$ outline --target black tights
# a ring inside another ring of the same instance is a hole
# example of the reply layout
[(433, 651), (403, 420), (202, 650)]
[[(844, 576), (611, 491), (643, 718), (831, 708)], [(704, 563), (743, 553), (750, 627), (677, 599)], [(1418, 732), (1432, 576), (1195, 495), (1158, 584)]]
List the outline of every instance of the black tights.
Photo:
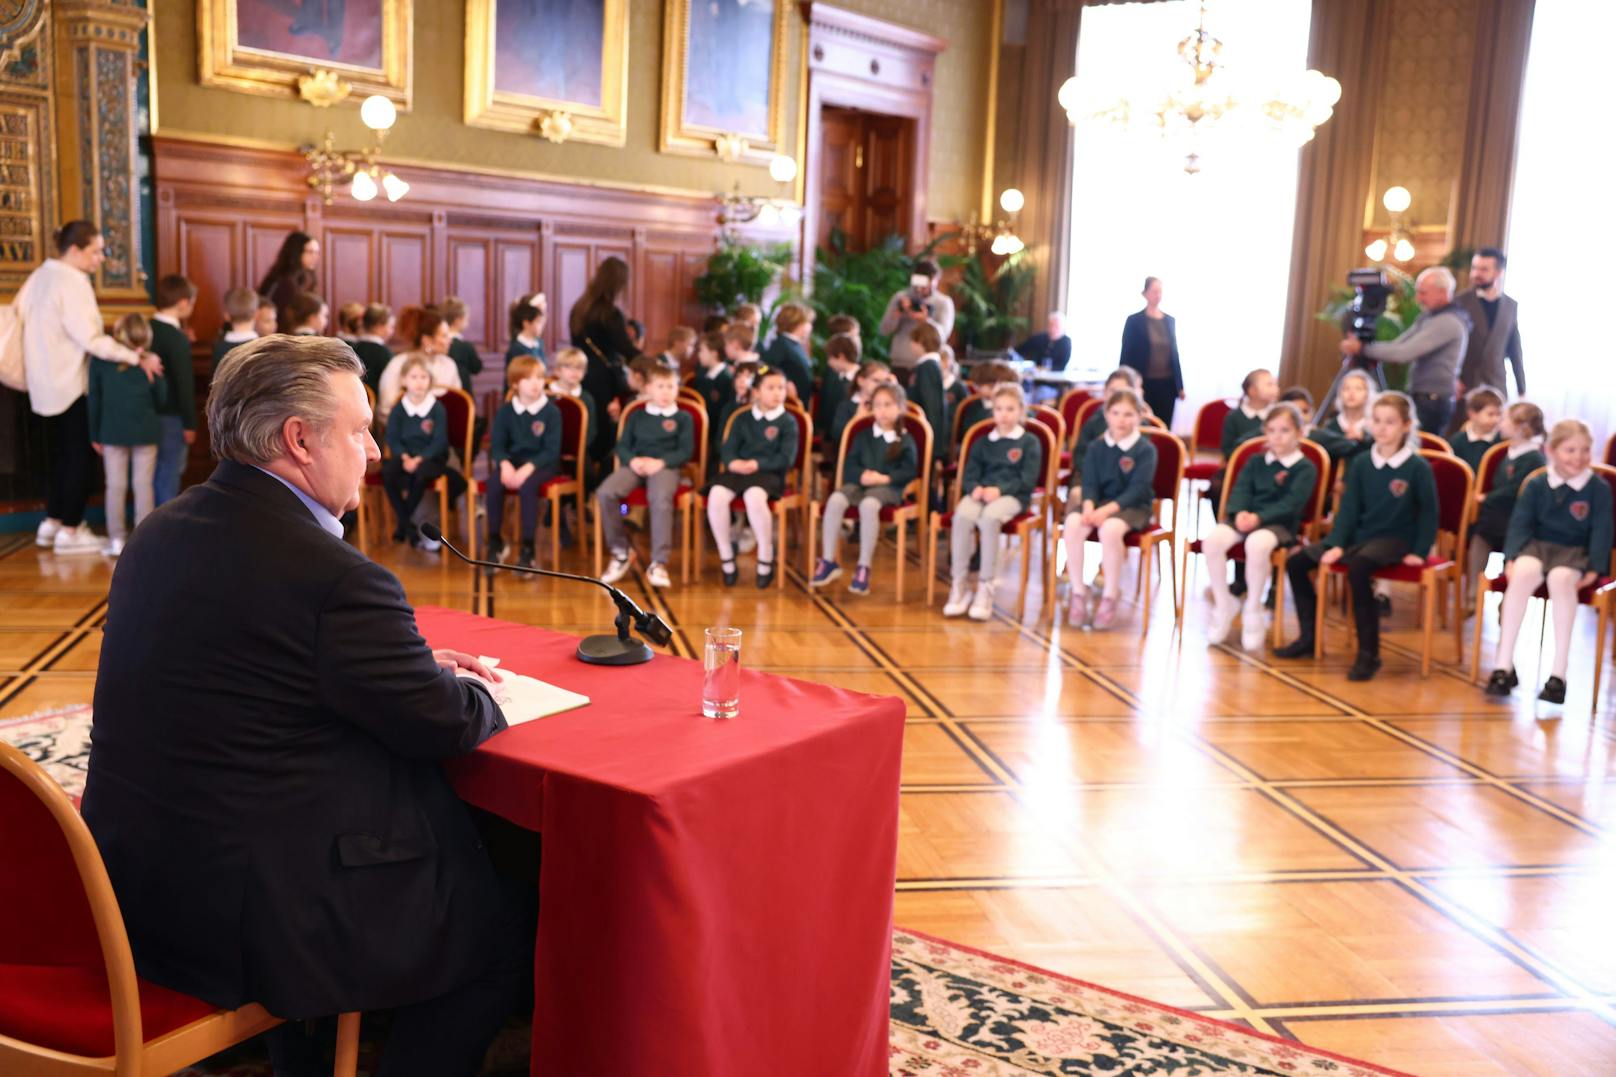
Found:
[[(1374, 599), (1373, 575), (1376, 570), (1400, 561), (1409, 551), (1407, 543), (1395, 537), (1382, 536), (1346, 549), (1339, 563), (1345, 565), (1353, 606), (1359, 653), (1379, 657), (1379, 616)], [(1317, 594), (1311, 573), (1317, 568), (1327, 547), (1322, 544), (1314, 544), (1292, 554), (1286, 565), (1303, 640), (1313, 641), (1317, 604)]]

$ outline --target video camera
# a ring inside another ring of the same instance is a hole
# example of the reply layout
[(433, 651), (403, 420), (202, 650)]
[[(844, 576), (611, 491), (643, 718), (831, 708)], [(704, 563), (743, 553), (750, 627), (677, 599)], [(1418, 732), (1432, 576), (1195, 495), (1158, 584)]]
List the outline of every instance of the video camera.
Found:
[(899, 308), (906, 312), (928, 311), (927, 304), (932, 292), (932, 282), (930, 277), (920, 273), (911, 274), (909, 290), (899, 295)]
[(1343, 330), (1366, 344), (1375, 340), (1378, 320), (1386, 312), (1391, 291), (1382, 270), (1366, 268), (1350, 270), (1346, 281), (1355, 293), (1344, 318)]

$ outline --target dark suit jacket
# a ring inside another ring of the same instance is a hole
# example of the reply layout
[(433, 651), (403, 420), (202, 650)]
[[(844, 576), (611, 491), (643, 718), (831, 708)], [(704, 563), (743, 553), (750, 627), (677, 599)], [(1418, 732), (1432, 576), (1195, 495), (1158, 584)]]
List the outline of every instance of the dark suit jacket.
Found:
[(1028, 338), (1014, 349), (1023, 358), (1055, 371), (1064, 371), (1068, 364), (1072, 353), (1071, 337), (1065, 334), (1058, 340), (1051, 341), (1047, 332), (1040, 332)]
[(1513, 371), (1517, 394), (1524, 395), (1526, 391), (1521, 339), (1518, 324), (1518, 305), (1516, 299), (1501, 293), (1494, 323), (1489, 327), (1481, 301), (1474, 288), (1468, 289), (1456, 296), (1455, 303), (1469, 314), (1472, 325), (1458, 378), (1467, 390), (1486, 384), (1507, 393), (1505, 362), (1507, 358)]
[(437, 667), (395, 576), (322, 529), (290, 489), (258, 469), (225, 461), (208, 480), (155, 511), (132, 536), (114, 575), (96, 686), (92, 748), (83, 809), (118, 895), (140, 975), (226, 1008), (256, 1000), (283, 1018), (389, 1008), (441, 995), (476, 976), (489, 959), (497, 882), (472, 821), (441, 771), (439, 760), (466, 753), (506, 724), (487, 691)]
[[(1142, 309), (1129, 316), (1125, 321), (1121, 344), (1120, 365), (1133, 368), (1143, 377), (1148, 367), (1151, 346), (1146, 314)], [(1176, 323), (1171, 315), (1163, 315), (1171, 348), (1171, 375), (1173, 379), (1175, 393), (1183, 391), (1184, 385), (1176, 336)]]

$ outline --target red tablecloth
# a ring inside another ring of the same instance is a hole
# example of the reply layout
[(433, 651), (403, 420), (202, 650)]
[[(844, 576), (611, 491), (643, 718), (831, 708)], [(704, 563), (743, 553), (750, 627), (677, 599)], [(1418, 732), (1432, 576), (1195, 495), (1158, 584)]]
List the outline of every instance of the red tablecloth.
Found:
[(442, 609), (418, 609), (420, 631), (433, 644), (499, 657), (505, 667), (590, 696), (592, 705), (502, 732), (449, 770), (464, 800), (543, 833), (532, 1072), (550, 1077), (651, 1074), (661, 1077), (820, 1077), (886, 1074), (888, 1066), (889, 957), (904, 709), (901, 701), (743, 670), (740, 718), (714, 722), (700, 716), (701, 664), (667, 657), (630, 668), (596, 668), (575, 660), (576, 637)]

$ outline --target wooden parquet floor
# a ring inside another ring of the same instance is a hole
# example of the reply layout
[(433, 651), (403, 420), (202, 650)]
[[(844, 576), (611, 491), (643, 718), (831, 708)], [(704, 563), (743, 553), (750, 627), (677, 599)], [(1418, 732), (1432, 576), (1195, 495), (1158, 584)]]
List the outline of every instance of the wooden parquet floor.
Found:
[[(1204, 643), (1201, 596), (1192, 597), (1183, 639), (1174, 633), (1168, 593), (1156, 594), (1151, 632), (1142, 640), (1132, 605), (1110, 633), (1073, 632), (1037, 618), (1036, 583), (1024, 624), (1002, 612), (988, 624), (946, 620), (922, 604), (919, 571), (909, 574), (907, 602), (894, 601), (891, 548), (883, 545), (870, 598), (806, 590), (797, 554), (784, 592), (754, 590), (745, 558), (741, 588), (725, 591), (712, 561), (701, 584), (653, 593), (636, 571), (627, 587), (676, 626), (674, 653), (697, 655), (703, 627), (723, 623), (743, 627), (748, 665), (903, 698), (909, 708), (903, 776), (896, 923), (1112, 987), (1418, 1074), (1616, 1074), (1616, 737), (1610, 693), (1591, 719), (1592, 615), (1583, 612), (1564, 714), (1534, 714), (1536, 613), (1522, 640), (1522, 688), (1507, 705), (1487, 700), (1452, 662), (1451, 640), (1438, 639), (1437, 668), (1420, 680), (1412, 595), (1398, 597), (1385, 643), (1386, 670), (1369, 685), (1349, 684), (1339, 624), (1326, 661), (1286, 663)], [(0, 536), (0, 719), (91, 700), (110, 567), (101, 557), (56, 558), (23, 536)], [(608, 625), (609, 603), (588, 588), (505, 578), (496, 584), (494, 615), (583, 633)], [(481, 610), (470, 572), (402, 547), (376, 552), (404, 580), (412, 602)]]

